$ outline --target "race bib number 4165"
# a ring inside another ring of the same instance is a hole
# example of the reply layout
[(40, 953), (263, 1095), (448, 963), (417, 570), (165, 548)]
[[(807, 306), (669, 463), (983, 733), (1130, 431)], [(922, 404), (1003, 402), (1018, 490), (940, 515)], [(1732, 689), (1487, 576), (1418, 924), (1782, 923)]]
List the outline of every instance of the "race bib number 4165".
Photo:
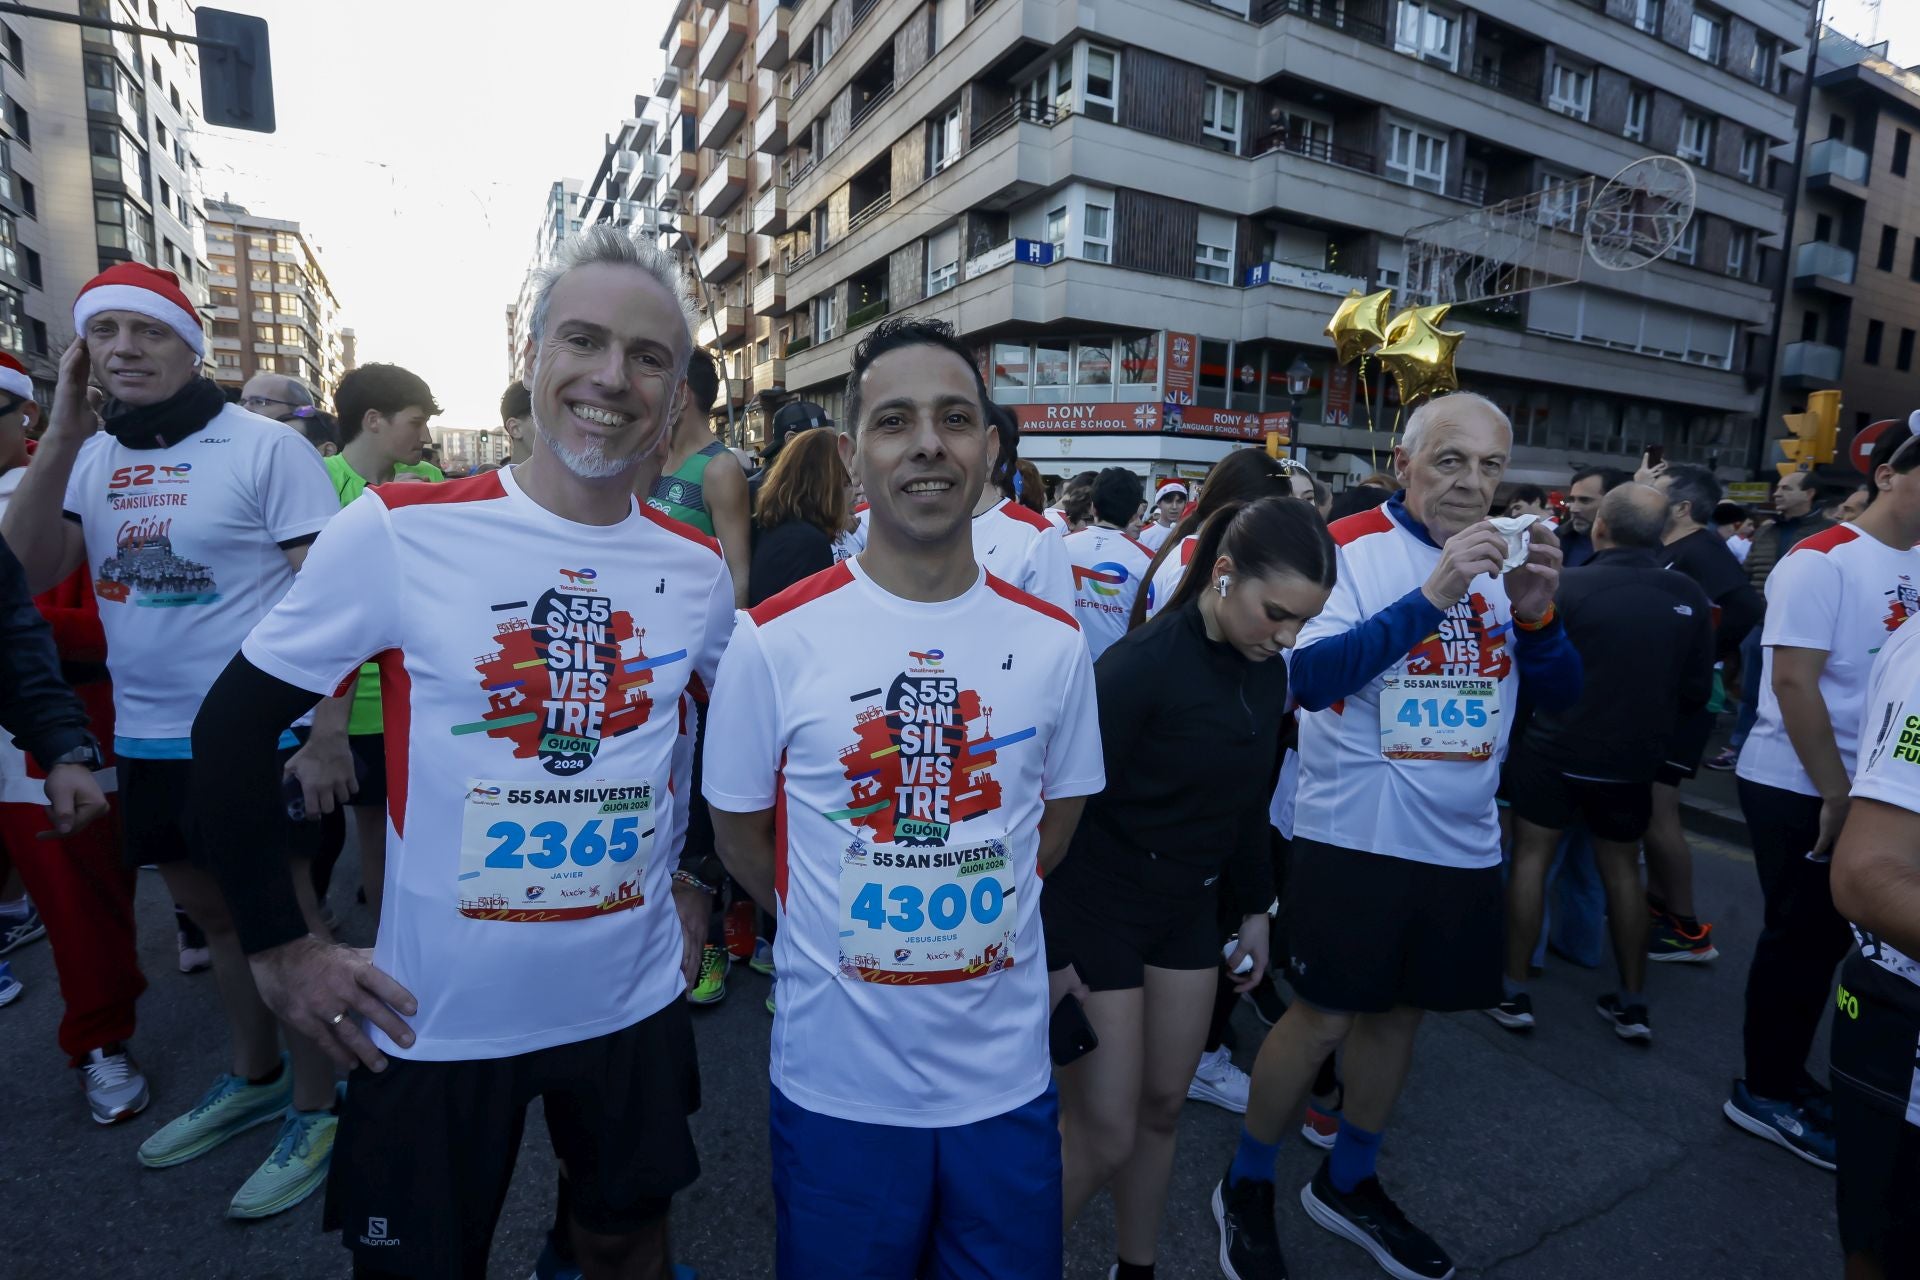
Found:
[(1402, 675), (1385, 677), (1379, 699), (1381, 751), (1387, 759), (1478, 762), (1490, 759), (1499, 740), (1501, 707), (1499, 682), (1472, 677)]
[(470, 783), (464, 806), (456, 907), (470, 918), (519, 922), (553, 922), (595, 917), (643, 905), (645, 867), (655, 832), (655, 791), (649, 781), (535, 785), (519, 782), (475, 780)]
[(1016, 885), (1011, 858), (1002, 841), (948, 848), (871, 845), (856, 841), (843, 853), (839, 887), (840, 964), (844, 976), (869, 982), (919, 986), (971, 980), (1012, 967), (1017, 912), (1013, 900)]

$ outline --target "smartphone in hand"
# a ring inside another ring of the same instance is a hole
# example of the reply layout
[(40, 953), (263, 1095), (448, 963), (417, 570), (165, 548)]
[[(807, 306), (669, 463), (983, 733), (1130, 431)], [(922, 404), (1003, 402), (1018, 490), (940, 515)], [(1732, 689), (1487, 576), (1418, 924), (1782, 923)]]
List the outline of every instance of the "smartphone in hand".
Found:
[(1066, 994), (1054, 1009), (1050, 1022), (1050, 1053), (1055, 1066), (1066, 1066), (1098, 1048), (1099, 1041), (1079, 999), (1074, 994)]

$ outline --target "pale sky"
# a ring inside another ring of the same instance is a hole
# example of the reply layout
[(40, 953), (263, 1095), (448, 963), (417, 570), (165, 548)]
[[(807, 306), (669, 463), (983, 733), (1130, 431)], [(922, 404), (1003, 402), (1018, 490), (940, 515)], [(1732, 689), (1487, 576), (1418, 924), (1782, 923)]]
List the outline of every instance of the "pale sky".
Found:
[(508, 375), (504, 315), (529, 264), (547, 189), (559, 177), (591, 178), (607, 133), (632, 113), (635, 94), (651, 92), (663, 61), (659, 41), (671, 7), (663, 0), (573, 0), (563, 3), (422, 0), (227, 0), (228, 7), (261, 15), (270, 22), (278, 131), (272, 136), (209, 128), (196, 142), (208, 199), (228, 198), (258, 214), (298, 220), (317, 243), (345, 323), (357, 331), (359, 360), (399, 362), (425, 377), (445, 411), (436, 427), (494, 427)]

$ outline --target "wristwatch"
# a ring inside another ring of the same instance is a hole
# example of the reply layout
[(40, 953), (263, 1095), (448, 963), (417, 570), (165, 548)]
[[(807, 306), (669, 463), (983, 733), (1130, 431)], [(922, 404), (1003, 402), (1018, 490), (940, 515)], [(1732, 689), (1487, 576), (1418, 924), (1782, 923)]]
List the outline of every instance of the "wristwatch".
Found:
[(90, 740), (71, 749), (48, 763), (49, 769), (63, 765), (80, 764), (91, 770), (98, 770), (104, 766), (104, 759), (97, 744)]

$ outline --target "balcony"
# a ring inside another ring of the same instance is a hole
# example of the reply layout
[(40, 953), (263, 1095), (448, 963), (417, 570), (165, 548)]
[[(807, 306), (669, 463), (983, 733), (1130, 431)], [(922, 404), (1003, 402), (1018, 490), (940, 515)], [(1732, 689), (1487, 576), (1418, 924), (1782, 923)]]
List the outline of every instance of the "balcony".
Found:
[(791, 9), (772, 0), (761, 0), (763, 8), (762, 20), (755, 39), (755, 61), (757, 68), (765, 70), (778, 70), (787, 63)]
[(676, 191), (689, 191), (694, 187), (698, 179), (697, 164), (697, 153), (689, 150), (682, 150), (674, 153), (667, 163), (667, 179), (669, 188)]
[(777, 157), (756, 152), (748, 157), (750, 189), (756, 193), (763, 192), (774, 183), (779, 166)]
[(1866, 153), (1837, 139), (1830, 138), (1813, 144), (1808, 150), (1807, 163), (1808, 187), (1813, 190), (1832, 191), (1864, 200), (1869, 168), (1869, 158)]
[(783, 96), (774, 96), (765, 100), (755, 120), (753, 134), (753, 144), (756, 152), (770, 154), (778, 153), (786, 146), (788, 131), (788, 115), (789, 99)]
[(747, 97), (744, 84), (738, 80), (712, 81), (711, 100), (701, 117), (698, 136), (699, 146), (720, 150), (729, 141), (745, 119), (747, 110)]
[(746, 7), (742, 4), (730, 2), (719, 6), (713, 17), (713, 24), (699, 50), (699, 74), (703, 79), (714, 80), (722, 79), (745, 45), (748, 32)]
[(785, 187), (775, 186), (762, 194), (755, 202), (749, 225), (754, 234), (765, 236), (778, 235), (785, 231)]
[(684, 69), (692, 65), (697, 55), (699, 46), (696, 27), (692, 19), (678, 22), (668, 48), (668, 60), (673, 67)]
[(753, 384), (763, 392), (782, 394), (786, 391), (786, 360), (782, 357), (776, 357), (756, 364), (753, 368)]
[(743, 406), (754, 394), (755, 384), (750, 378), (740, 377), (730, 377), (725, 380), (724, 389), (730, 401), (737, 406)]
[(1781, 375), (1783, 385), (1798, 388), (1828, 388), (1839, 381), (1844, 354), (1840, 348), (1816, 342), (1800, 341), (1787, 344), (1782, 354)]
[(715, 234), (699, 252), (698, 265), (701, 278), (708, 286), (720, 284), (738, 274), (746, 266), (746, 237), (740, 232), (722, 231)]
[(756, 314), (765, 315), (783, 314), (785, 310), (785, 274), (777, 271), (762, 272), (754, 285), (752, 296), (752, 306)]
[(1337, 145), (1300, 131), (1283, 130), (1265, 136), (1257, 141), (1250, 154), (1255, 157), (1279, 151), (1370, 174), (1379, 174), (1380, 168), (1379, 159), (1371, 153)]
[(722, 306), (714, 309), (710, 315), (702, 321), (696, 338), (701, 347), (714, 347), (743, 335), (746, 327), (746, 312), (743, 306)]
[(1348, 9), (1362, 7), (1337, 0), (1266, 0), (1254, 8), (1257, 21), (1263, 25), (1284, 16), (1303, 17), (1316, 24), (1344, 32), (1367, 42), (1384, 47), (1391, 43), (1384, 23), (1376, 19), (1349, 14)]
[(1829, 288), (1834, 285), (1850, 286), (1854, 283), (1857, 261), (1855, 253), (1840, 246), (1817, 240), (1801, 244), (1795, 249), (1793, 277), (1796, 286), (1811, 288)]
[(703, 216), (716, 217), (725, 213), (737, 203), (746, 192), (746, 166), (743, 160), (735, 156), (716, 157), (713, 169), (699, 189), (695, 211)]

